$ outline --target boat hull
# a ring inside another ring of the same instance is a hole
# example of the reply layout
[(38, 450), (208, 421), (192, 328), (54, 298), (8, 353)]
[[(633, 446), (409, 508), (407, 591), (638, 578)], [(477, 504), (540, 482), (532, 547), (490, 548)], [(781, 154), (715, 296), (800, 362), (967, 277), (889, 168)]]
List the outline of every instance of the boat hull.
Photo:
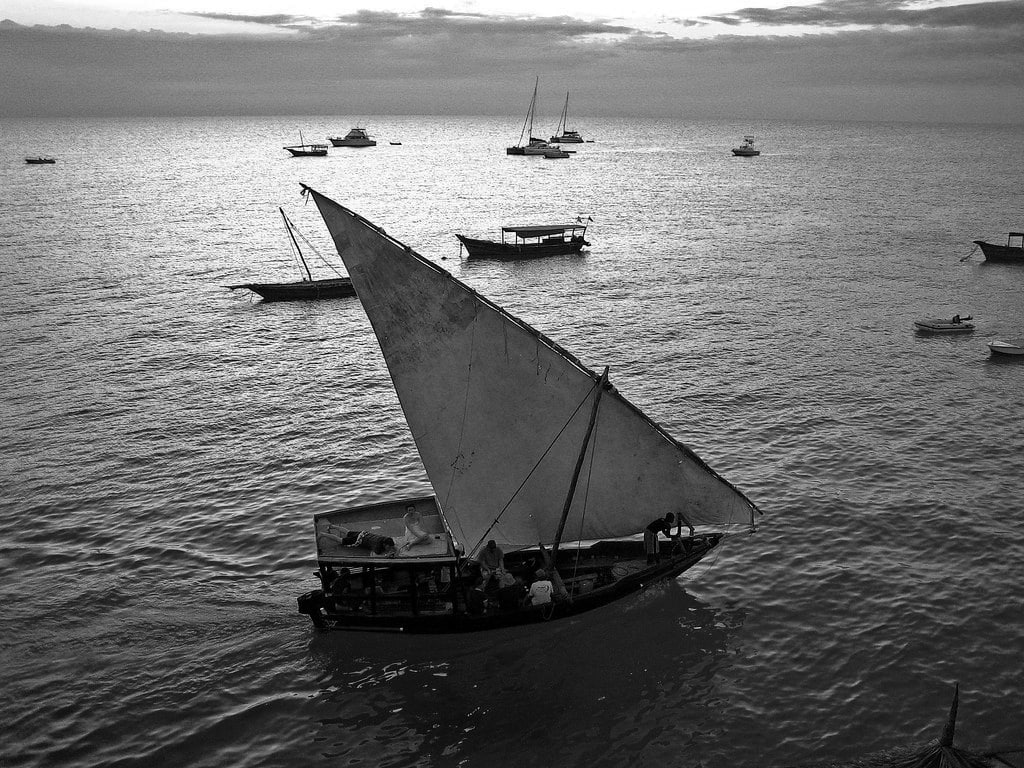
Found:
[(55, 164), (55, 158), (36, 157), (31, 158), (25, 158), (25, 162), (28, 164)]
[(285, 147), (286, 150), (290, 152), (293, 157), (321, 157), (326, 156), (328, 151), (326, 148), (318, 149), (305, 149), (293, 147)]
[(580, 238), (554, 243), (541, 243), (513, 244), (470, 238), (456, 233), (456, 236), (466, 248), (469, 259), (514, 260), (540, 258), (550, 256), (572, 254), (578, 253), (590, 243)]
[(1000, 341), (993, 341), (988, 344), (990, 351), (994, 354), (1012, 356), (1024, 356), (1024, 343), (1016, 343)]
[(975, 240), (974, 243), (980, 247), (987, 261), (1006, 263), (1024, 263), (1024, 247), (1008, 246), (989, 243), (985, 241)]
[[(337, 612), (328, 610), (322, 590), (315, 590), (298, 597), (298, 612), (309, 616), (318, 629), (393, 632), (412, 634), (442, 634), (476, 632), (553, 621), (578, 615), (612, 603), (629, 595), (643, 590), (652, 584), (675, 577), (695, 565), (720, 543), (721, 534), (714, 534), (695, 538), (689, 542), (690, 549), (684, 552), (682, 545), (656, 565), (640, 567), (608, 585), (577, 595), (571, 600), (507, 610), (498, 609), (478, 615), (466, 614), (464, 601), (456, 595), (456, 603), (442, 615), (376, 615), (358, 612)], [(643, 543), (638, 541), (630, 542), (602, 542), (620, 547), (620, 553), (626, 555), (621, 562), (643, 562)], [(568, 562), (559, 570), (564, 573), (571, 573), (572, 565)]]
[(355, 291), (349, 278), (333, 278), (319, 280), (282, 283), (253, 283), (229, 286), (230, 290), (247, 289), (258, 295), (265, 301), (315, 300), (355, 296)]
[(377, 146), (377, 141), (370, 139), (356, 139), (352, 140), (348, 139), (330, 137), (329, 139), (332, 145), (336, 147), (366, 147)]
[(737, 148), (733, 148), (732, 152), (735, 156), (750, 157), (757, 156), (761, 155), (759, 150), (748, 150)]
[(974, 324), (967, 322), (954, 323), (947, 320), (920, 320), (914, 322), (915, 328), (919, 331), (933, 333), (963, 333), (972, 332), (975, 328)]

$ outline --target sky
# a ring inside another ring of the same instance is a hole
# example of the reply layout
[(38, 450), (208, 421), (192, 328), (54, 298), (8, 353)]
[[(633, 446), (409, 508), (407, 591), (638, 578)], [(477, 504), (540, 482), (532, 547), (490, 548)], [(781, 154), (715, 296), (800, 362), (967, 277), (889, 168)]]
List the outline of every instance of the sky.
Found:
[(525, 111), (535, 76), (550, 94), (572, 92), (574, 115), (760, 120), (793, 119), (1024, 124), (1024, 0), (803, 0), (750, 4), (737, 0), (627, 0), (426, 0), (356, 0), (352, 2), (261, 0), (64, 0), (0, 0), (0, 117), (219, 115), (519, 115)]

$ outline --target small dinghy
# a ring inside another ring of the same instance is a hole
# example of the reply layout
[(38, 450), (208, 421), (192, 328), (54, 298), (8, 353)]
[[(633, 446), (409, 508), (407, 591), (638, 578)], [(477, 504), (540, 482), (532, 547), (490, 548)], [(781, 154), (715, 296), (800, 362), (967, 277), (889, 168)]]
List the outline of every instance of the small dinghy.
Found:
[(1013, 342), (996, 340), (988, 343), (988, 346), (993, 354), (1004, 355), (1016, 355), (1014, 356), (1024, 355), (1024, 341)]
[(937, 333), (961, 333), (970, 332), (975, 329), (975, 325), (969, 322), (972, 318), (969, 316), (963, 317), (957, 315), (950, 319), (926, 319), (914, 321), (915, 328), (919, 331)]

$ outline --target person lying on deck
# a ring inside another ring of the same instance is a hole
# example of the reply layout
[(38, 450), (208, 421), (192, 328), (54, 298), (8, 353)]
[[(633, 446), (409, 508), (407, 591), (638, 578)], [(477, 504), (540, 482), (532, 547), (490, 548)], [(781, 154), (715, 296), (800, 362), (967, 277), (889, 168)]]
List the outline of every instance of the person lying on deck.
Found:
[(318, 534), (318, 538), (326, 538), (343, 546), (363, 548), (369, 550), (374, 554), (394, 557), (398, 552), (394, 539), (390, 537), (368, 531), (359, 531), (347, 529), (340, 525), (328, 524), (324, 530)]

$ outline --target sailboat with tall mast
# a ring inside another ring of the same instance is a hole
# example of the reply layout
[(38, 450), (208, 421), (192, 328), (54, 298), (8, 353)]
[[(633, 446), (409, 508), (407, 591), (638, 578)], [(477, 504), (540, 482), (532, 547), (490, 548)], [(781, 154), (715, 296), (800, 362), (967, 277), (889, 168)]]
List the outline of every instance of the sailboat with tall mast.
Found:
[(563, 109), (555, 134), (549, 138), (549, 142), (554, 143), (583, 143), (584, 139), (578, 131), (568, 127), (568, 122), (567, 118), (569, 101), (569, 92), (567, 91), (565, 103)]
[(246, 289), (258, 295), (265, 301), (311, 300), (346, 297), (355, 295), (355, 291), (349, 278), (340, 275), (334, 278), (314, 279), (306, 259), (296, 237), (298, 231), (283, 209), (279, 207), (289, 239), (290, 246), (303, 275), (299, 281), (289, 282), (252, 283), (225, 286), (231, 290)]
[(564, 153), (558, 148), (539, 138), (533, 137), (533, 126), (536, 107), (539, 82), (539, 75), (535, 82), (535, 86), (530, 104), (519, 140), (514, 146), (507, 147), (506, 151), (507, 155), (530, 155), (560, 157), (564, 157)]
[(306, 143), (300, 129), (300, 145), (287, 146), (283, 147), (286, 150), (294, 157), (319, 157), (326, 156), (328, 152), (328, 145), (320, 143)]
[[(322, 628), (444, 633), (484, 630), (565, 618), (606, 605), (687, 570), (716, 548), (727, 533), (753, 530), (757, 507), (744, 494), (615, 390), (607, 372), (593, 372), (565, 349), (361, 216), (304, 184), (303, 192), (314, 200), (345, 264), (378, 341), (433, 494), (313, 514), (320, 587), (298, 597), (298, 610)], [(653, 556), (638, 535), (651, 521), (671, 511), (680, 525), (663, 552)], [(538, 604), (502, 599), (502, 591), (550, 579), (556, 599)], [(483, 563), (495, 549), (501, 549), (500, 586), (490, 595)]]

